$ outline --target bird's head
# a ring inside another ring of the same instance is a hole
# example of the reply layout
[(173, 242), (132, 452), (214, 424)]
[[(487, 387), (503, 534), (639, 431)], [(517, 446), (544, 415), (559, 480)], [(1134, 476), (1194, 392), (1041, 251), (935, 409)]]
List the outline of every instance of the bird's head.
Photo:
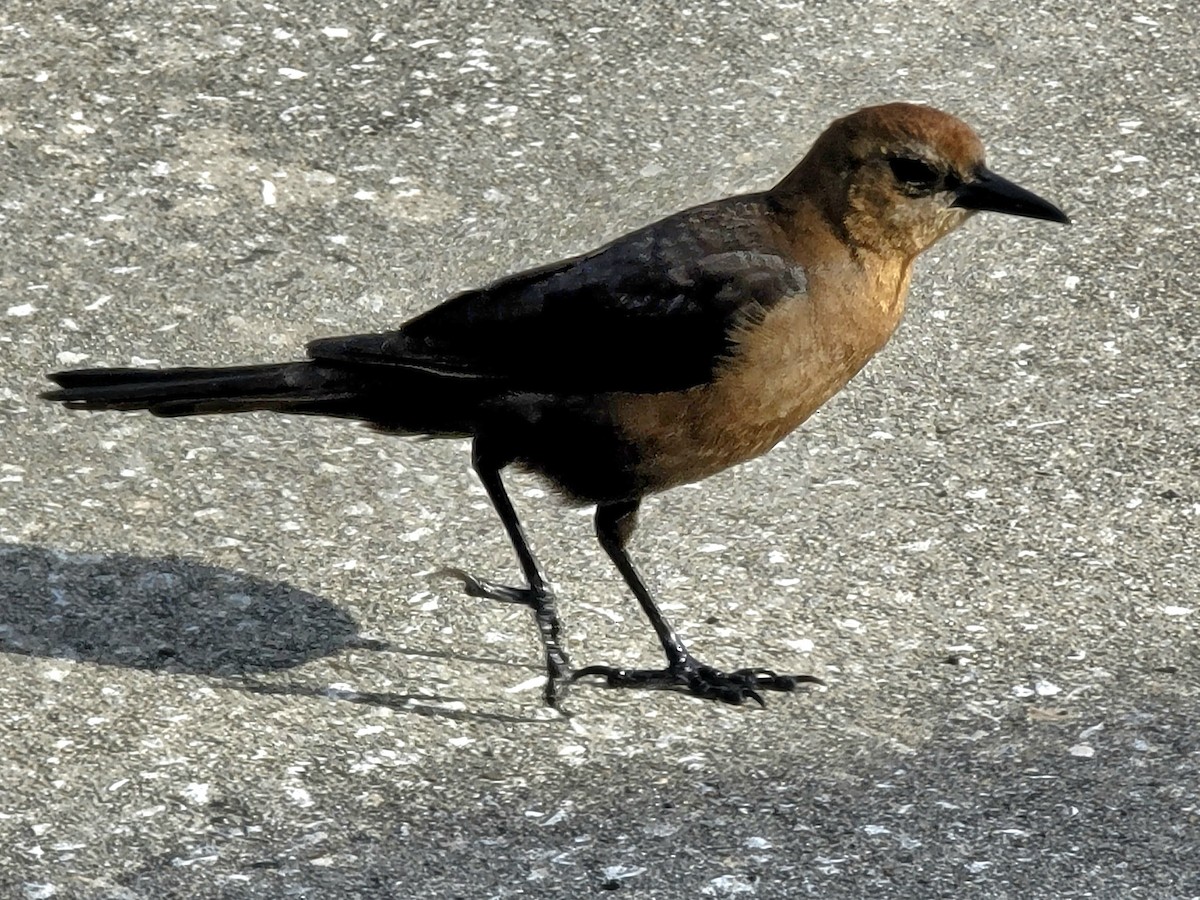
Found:
[(806, 158), (776, 190), (799, 190), (816, 198), (817, 206), (846, 241), (875, 252), (912, 258), (978, 211), (987, 210), (1069, 224), (1069, 219), (1058, 207), (986, 169), (983, 144), (973, 130), (958, 118), (928, 107), (903, 102), (865, 108), (834, 122), (818, 139)]

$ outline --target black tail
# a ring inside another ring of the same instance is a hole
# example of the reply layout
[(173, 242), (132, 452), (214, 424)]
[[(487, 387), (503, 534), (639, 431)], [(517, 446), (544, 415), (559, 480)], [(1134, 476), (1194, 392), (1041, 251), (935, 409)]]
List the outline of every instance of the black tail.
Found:
[(220, 368), (187, 367), (158, 370), (135, 368), (76, 369), (48, 375), (60, 388), (42, 393), (44, 399), (62, 402), (69, 408), (95, 410), (147, 410), (158, 417), (262, 410), (336, 416), (360, 417), (363, 383), (356, 374), (309, 361)]

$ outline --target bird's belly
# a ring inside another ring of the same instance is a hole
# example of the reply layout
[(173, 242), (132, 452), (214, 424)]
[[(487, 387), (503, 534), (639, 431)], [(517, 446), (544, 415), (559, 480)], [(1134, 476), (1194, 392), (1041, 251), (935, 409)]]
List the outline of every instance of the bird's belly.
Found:
[(671, 394), (626, 396), (620, 400), (618, 418), (628, 439), (639, 448), (639, 479), (648, 490), (659, 490), (699, 480), (767, 452), (792, 431), (844, 385), (854, 372), (830, 371), (802, 386), (774, 384), (767, 395), (757, 395), (745, 379), (730, 380)]

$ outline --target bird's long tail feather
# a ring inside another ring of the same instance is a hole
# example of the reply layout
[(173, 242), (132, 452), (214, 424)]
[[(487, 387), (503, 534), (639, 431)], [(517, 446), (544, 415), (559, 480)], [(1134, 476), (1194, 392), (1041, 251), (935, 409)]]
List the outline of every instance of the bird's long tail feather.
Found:
[(189, 367), (156, 370), (140, 368), (106, 368), (67, 370), (48, 375), (60, 388), (42, 393), (44, 399), (62, 402), (69, 408), (95, 410), (147, 410), (153, 414), (168, 417), (259, 410), (356, 417), (356, 400), (362, 396), (362, 382), (353, 373), (307, 361), (286, 363), (217, 368)]

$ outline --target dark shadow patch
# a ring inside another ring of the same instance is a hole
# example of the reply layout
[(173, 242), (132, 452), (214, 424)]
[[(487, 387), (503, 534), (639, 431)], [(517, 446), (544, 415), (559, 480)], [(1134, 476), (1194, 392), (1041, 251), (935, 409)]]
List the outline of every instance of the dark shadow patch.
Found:
[(176, 557), (149, 558), (123, 554), (79, 554), (26, 545), (0, 546), (0, 651), (51, 658), (63, 658), (145, 670), (225, 676), (292, 668), (348, 648), (386, 650), (386, 644), (360, 637), (355, 619), (328, 601), (288, 584)]

